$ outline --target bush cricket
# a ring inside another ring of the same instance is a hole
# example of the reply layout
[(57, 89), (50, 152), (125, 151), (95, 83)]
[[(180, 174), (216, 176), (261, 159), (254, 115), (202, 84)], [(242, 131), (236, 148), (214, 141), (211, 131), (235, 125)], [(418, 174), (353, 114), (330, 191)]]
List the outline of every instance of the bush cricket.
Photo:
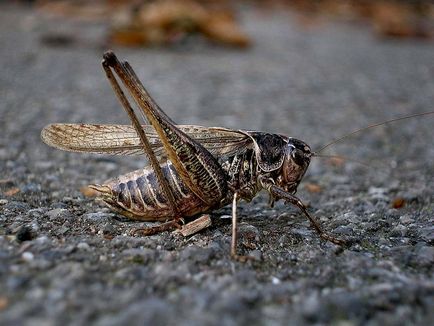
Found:
[[(158, 225), (140, 230), (142, 234), (149, 235), (173, 229), (182, 229), (185, 217), (194, 217), (232, 203), (232, 238), (230, 252), (232, 257), (242, 259), (237, 253), (237, 202), (241, 199), (249, 201), (263, 188), (269, 193), (271, 204), (280, 199), (297, 207), (305, 215), (321, 238), (339, 245), (345, 245), (346, 241), (335, 237), (325, 232), (303, 203), (295, 194), (312, 158), (327, 147), (341, 141), (350, 135), (386, 123), (434, 113), (427, 112), (390, 120), (357, 130), (326, 145), (317, 154), (303, 141), (283, 135), (256, 131), (234, 130), (217, 127), (206, 127), (191, 125), (176, 125), (162, 110), (148, 93), (128, 63), (119, 61), (113, 52), (109, 51), (104, 54), (102, 65), (114, 91), (131, 120), (132, 125), (64, 124), (50, 124), (42, 130), (41, 137), (45, 143), (56, 148), (69, 151), (125, 155), (146, 154), (150, 165), (110, 180), (101, 185), (89, 186), (99, 192), (103, 201), (113, 210), (131, 219), (160, 222)], [(122, 90), (119, 80), (137, 104), (141, 115), (146, 118), (150, 125), (141, 124), (139, 118)], [(200, 222), (195, 224), (194, 231), (201, 228)]]

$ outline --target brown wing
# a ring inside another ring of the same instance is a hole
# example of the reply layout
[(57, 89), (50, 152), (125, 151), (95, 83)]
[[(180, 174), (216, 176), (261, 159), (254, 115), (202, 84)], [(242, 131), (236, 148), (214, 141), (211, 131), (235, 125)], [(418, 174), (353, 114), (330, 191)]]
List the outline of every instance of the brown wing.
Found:
[[(116, 155), (140, 155), (144, 154), (140, 140), (133, 127), (129, 125), (71, 124), (50, 124), (43, 129), (41, 133), (42, 140), (48, 145), (62, 150), (76, 152), (85, 152)], [(187, 134), (193, 139), (201, 144), (216, 157), (230, 156), (244, 151), (252, 142), (251, 138), (243, 132), (224, 128), (214, 127), (207, 127), (191, 125), (177, 125), (177, 127)], [(143, 127), (155, 154), (161, 160), (167, 159), (161, 142), (153, 128), (149, 125), (143, 125)]]

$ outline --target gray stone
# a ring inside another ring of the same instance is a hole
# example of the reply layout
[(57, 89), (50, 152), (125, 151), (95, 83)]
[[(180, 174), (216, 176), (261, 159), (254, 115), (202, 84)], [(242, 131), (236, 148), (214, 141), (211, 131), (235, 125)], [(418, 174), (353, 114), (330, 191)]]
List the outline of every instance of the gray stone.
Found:
[(17, 241), (22, 242), (31, 240), (36, 237), (37, 234), (36, 233), (31, 227), (27, 225), (22, 225), (17, 231), (15, 235), (17, 240)]
[(107, 213), (97, 212), (95, 213), (90, 213), (84, 214), (82, 217), (85, 219), (89, 219), (87, 220), (103, 223), (108, 223), (112, 221), (113, 215), (112, 213)]
[(90, 250), (90, 248), (89, 244), (88, 244), (85, 242), (81, 242), (77, 244), (77, 249), (86, 251)]
[(106, 236), (110, 236), (115, 235), (116, 231), (114, 227), (111, 223), (106, 223), (102, 229), (102, 234)]
[(423, 240), (429, 243), (433, 244), (434, 242), (434, 226), (427, 226), (420, 230), (420, 235)]
[(434, 265), (434, 247), (428, 246), (423, 245), (416, 249), (414, 254), (415, 254), (412, 259), (413, 264), (417, 266), (426, 267), (433, 267)]
[(68, 218), (72, 215), (71, 214), (67, 209), (63, 208), (56, 208), (47, 212), (47, 215), (50, 220), (65, 220), (63, 219)]

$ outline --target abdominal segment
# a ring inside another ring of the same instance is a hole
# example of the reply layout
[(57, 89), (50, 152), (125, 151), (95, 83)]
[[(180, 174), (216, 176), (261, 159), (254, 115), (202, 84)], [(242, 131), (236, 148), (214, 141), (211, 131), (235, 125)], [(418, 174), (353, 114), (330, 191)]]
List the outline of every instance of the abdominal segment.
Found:
[[(170, 203), (167, 197), (158, 181), (155, 173), (149, 166), (145, 168), (131, 172), (109, 181), (102, 185), (96, 185), (91, 187), (102, 193), (102, 199), (107, 205), (116, 211), (132, 219), (148, 221), (162, 221), (169, 220), (174, 218)], [(188, 189), (181, 179), (170, 161), (161, 165), (163, 174), (169, 185), (175, 200), (177, 210), (181, 216), (177, 217), (188, 217), (205, 211), (209, 209), (193, 192)]]

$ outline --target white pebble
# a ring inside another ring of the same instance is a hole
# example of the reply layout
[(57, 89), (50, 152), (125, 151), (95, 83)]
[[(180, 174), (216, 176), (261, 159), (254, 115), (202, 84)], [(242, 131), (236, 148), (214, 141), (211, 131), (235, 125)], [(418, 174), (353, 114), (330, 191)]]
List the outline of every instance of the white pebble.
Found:
[(22, 255), (22, 259), (27, 262), (33, 261), (34, 257), (33, 253), (29, 252), (23, 252)]
[(78, 249), (85, 250), (89, 250), (90, 248), (91, 247), (87, 244), (88, 243), (82, 242), (78, 244), (77, 247)]

